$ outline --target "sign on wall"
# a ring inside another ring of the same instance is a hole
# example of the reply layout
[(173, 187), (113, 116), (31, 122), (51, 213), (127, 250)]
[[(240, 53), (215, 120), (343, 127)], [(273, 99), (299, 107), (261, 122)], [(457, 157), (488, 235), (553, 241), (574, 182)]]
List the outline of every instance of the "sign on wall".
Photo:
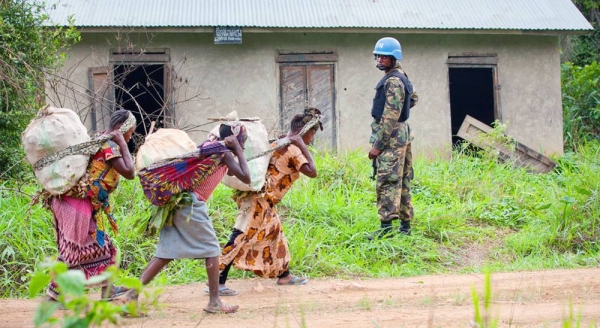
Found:
[(242, 44), (242, 32), (241, 27), (231, 27), (227, 26), (225, 27), (215, 27), (214, 36), (214, 44)]

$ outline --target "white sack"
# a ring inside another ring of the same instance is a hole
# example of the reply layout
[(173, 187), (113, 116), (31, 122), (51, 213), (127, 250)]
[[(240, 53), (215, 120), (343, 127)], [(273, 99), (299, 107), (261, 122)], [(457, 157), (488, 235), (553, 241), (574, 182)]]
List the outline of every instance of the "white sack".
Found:
[(136, 168), (138, 171), (150, 165), (162, 160), (180, 156), (193, 151), (198, 147), (191, 139), (185, 131), (177, 129), (162, 128), (147, 136), (144, 143), (139, 148), (136, 157)]
[[(269, 152), (268, 154), (248, 162), (249, 169), (251, 177), (251, 184), (246, 184), (240, 181), (237, 177), (226, 175), (221, 182), (231, 188), (243, 191), (259, 191), (263, 187), (271, 155)], [(245, 158), (250, 158), (271, 148), (270, 147), (267, 130), (260, 120), (254, 121), (238, 121), (246, 127), (248, 137), (244, 146), (244, 152)], [(218, 137), (220, 123), (210, 132)], [(221, 124), (227, 124), (226, 121)]]
[[(62, 150), (70, 146), (89, 141), (87, 130), (76, 113), (70, 109), (47, 106), (38, 113), (39, 118), (35, 119), (30, 123), (22, 134), (22, 142), (28, 162), (33, 165), (39, 160), (46, 156)], [(34, 172), (36, 177), (44, 189), (54, 195), (60, 195), (70, 190), (86, 172), (90, 157), (89, 155), (69, 155)]]

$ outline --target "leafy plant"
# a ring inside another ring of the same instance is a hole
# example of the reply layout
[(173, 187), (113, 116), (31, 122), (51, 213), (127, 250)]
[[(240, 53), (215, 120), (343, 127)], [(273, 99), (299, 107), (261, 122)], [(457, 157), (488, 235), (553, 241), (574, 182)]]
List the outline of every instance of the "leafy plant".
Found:
[(485, 279), (483, 297), (483, 306), (481, 309), (481, 301), (479, 300), (479, 296), (475, 288), (473, 286), (472, 292), (472, 296), (475, 313), (474, 314), (474, 322), (477, 327), (484, 328), (493, 328), (498, 326), (498, 319), (493, 316), (491, 312), (492, 312), (491, 303), (492, 299), (491, 280), (491, 275), (489, 271), (485, 271)]
[(566, 148), (574, 149), (583, 142), (591, 140), (600, 140), (600, 65), (595, 61), (590, 64), (582, 67), (576, 66), (570, 63), (566, 63), (562, 65), (562, 88), (563, 94), (564, 136)]
[(9, 177), (22, 178), (27, 169), (23, 160), (24, 155), (20, 142), (20, 135), (28, 123), (45, 101), (45, 77), (57, 69), (65, 59), (65, 49), (70, 45), (79, 41), (80, 37), (77, 31), (72, 25), (66, 28), (58, 26), (52, 26), (48, 17), (44, 12), (43, 4), (37, 1), (19, 0), (0, 1), (0, 81), (0, 148), (0, 180)]
[(578, 66), (583, 66), (591, 63), (594, 61), (600, 61), (600, 3), (596, 0), (572, 0), (585, 17), (591, 24), (594, 29), (591, 33), (583, 35), (575, 35), (565, 36), (561, 38), (561, 43), (562, 47), (561, 56), (562, 62), (571, 62)]
[(569, 300), (569, 312), (568, 317), (563, 320), (562, 325), (563, 328), (577, 328), (581, 327), (581, 315), (579, 315), (575, 318), (573, 309), (573, 305), (572, 300)]
[[(140, 215), (134, 223), (134, 225), (139, 233), (146, 233), (150, 235), (156, 235), (166, 223), (167, 226), (172, 226), (173, 220), (173, 216), (177, 210), (185, 206), (191, 205), (193, 201), (189, 193), (183, 192), (173, 196), (162, 206), (150, 205), (151, 209), (150, 218), (145, 218)], [(192, 214), (191, 211), (187, 218), (187, 222), (191, 218)]]
[[(101, 274), (87, 279), (81, 270), (68, 270), (66, 264), (59, 262), (44, 265), (32, 275), (29, 286), (29, 296), (34, 297), (47, 287), (52, 276), (60, 291), (58, 301), (44, 301), (39, 304), (34, 315), (34, 325), (38, 327), (48, 324), (52, 326), (58, 324), (64, 327), (88, 327), (99, 326), (106, 322), (116, 325), (121, 315), (129, 315), (136, 316), (140, 314), (140, 308), (134, 301), (123, 305), (101, 300), (93, 300), (88, 297), (86, 291), (89, 287), (106, 281), (110, 284), (119, 273), (118, 269), (112, 267)], [(139, 290), (143, 287), (140, 281), (129, 277), (126, 281), (129, 287)], [(58, 309), (67, 310), (59, 316), (54, 315)], [(143, 308), (148, 309), (144, 302)]]

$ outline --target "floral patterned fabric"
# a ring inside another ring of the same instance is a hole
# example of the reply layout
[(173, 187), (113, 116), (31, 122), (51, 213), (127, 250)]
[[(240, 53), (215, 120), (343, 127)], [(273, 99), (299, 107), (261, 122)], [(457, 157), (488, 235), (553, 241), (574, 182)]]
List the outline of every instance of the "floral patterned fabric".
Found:
[(280, 219), (275, 207), (283, 198), (293, 184), (300, 176), (300, 169), (302, 165), (308, 162), (299, 148), (294, 145), (289, 145), (285, 151), (281, 153), (276, 151), (272, 155), (267, 173), (266, 182), (262, 190), (258, 192), (240, 192), (234, 196), (239, 210), (235, 228), (243, 232), (225, 246), (220, 257), (220, 270), (223, 271), (231, 262), (236, 268), (253, 272), (261, 277), (272, 278), (279, 276), (288, 269), (290, 258), (289, 250)]
[[(89, 197), (81, 199), (64, 195), (60, 197), (53, 197), (51, 207), (54, 219), (55, 236), (59, 253), (58, 261), (66, 263), (71, 270), (81, 270), (85, 275), (86, 279), (101, 274), (108, 267), (116, 263), (116, 250), (108, 235), (104, 235), (102, 246), (96, 241), (96, 233), (97, 227), (95, 222), (92, 218), (93, 207)], [(54, 299), (58, 299), (59, 292), (56, 284), (53, 280), (47, 288), (47, 295)], [(105, 281), (98, 286), (106, 286)]]
[(164, 205), (172, 196), (180, 193), (186, 191), (194, 190), (203, 184), (205, 180), (213, 174), (223, 159), (224, 153), (201, 157), (180, 158), (172, 161), (168, 164), (154, 168), (146, 168), (142, 170), (138, 174), (146, 197), (153, 205), (160, 206)]
[[(110, 163), (111, 159), (122, 157), (119, 146), (110, 139), (102, 144), (100, 149), (91, 157), (86, 176), (89, 176), (89, 183), (87, 191), (87, 197), (81, 198), (64, 195), (49, 198), (54, 220), (55, 235), (59, 253), (58, 260), (67, 264), (69, 269), (82, 270), (87, 278), (101, 274), (107, 267), (116, 263), (116, 250), (109, 237), (105, 232), (105, 224), (104, 215), (106, 215), (115, 233), (117, 232), (117, 226), (111, 211), (109, 200), (109, 194), (117, 188), (120, 176)], [(59, 291), (56, 284), (53, 280), (47, 289), (47, 295), (54, 299), (58, 298)], [(101, 286), (107, 285), (104, 281)]]
[(92, 216), (96, 224), (96, 230), (93, 234), (93, 236), (101, 247), (104, 246), (105, 234), (105, 223), (104, 216), (106, 216), (113, 232), (118, 233), (116, 221), (111, 211), (111, 207), (109, 201), (109, 194), (113, 192), (118, 186), (120, 175), (112, 165), (109, 160), (120, 157), (122, 157), (119, 146), (113, 141), (109, 140), (102, 145), (100, 150), (92, 157), (88, 168), (88, 172), (90, 176), (90, 183), (88, 193), (93, 209)]
[[(205, 179), (213, 174), (214, 171), (221, 162), (225, 153), (230, 151), (218, 137), (210, 135), (208, 140), (201, 144), (196, 151), (180, 158), (170, 159), (155, 163), (141, 170), (138, 174), (145, 196), (153, 205), (160, 206), (164, 205), (172, 196), (182, 192), (194, 190), (203, 184)], [(246, 139), (246, 128), (238, 122), (234, 122), (229, 124), (239, 143), (242, 144)]]

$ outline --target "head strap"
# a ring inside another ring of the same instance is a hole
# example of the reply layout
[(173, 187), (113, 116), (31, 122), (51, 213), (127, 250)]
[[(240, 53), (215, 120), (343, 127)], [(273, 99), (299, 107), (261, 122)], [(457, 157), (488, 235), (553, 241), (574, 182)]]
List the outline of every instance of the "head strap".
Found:
[(124, 134), (132, 128), (136, 126), (136, 119), (133, 113), (129, 111), (129, 115), (126, 121), (122, 124), (120, 128), (120, 132)]

